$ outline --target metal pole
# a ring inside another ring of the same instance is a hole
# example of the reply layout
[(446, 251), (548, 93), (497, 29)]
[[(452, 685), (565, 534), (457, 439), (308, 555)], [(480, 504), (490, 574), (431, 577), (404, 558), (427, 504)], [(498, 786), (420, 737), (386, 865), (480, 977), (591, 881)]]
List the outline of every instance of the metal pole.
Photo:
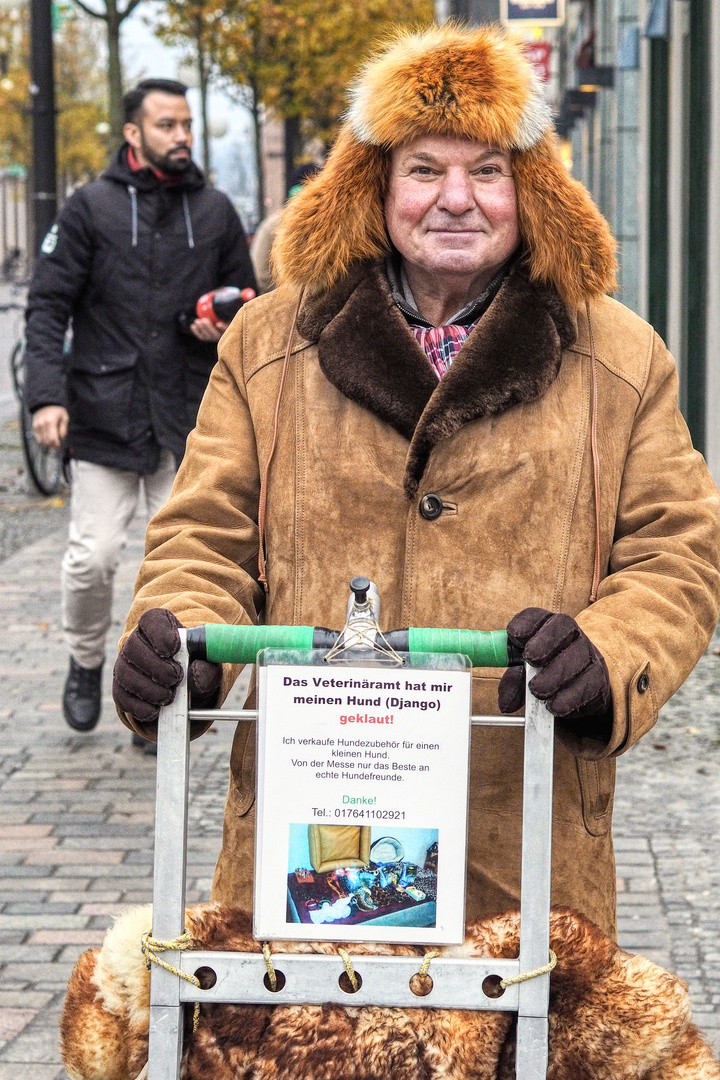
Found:
[[(185, 631), (180, 630), (181, 646), (175, 657), (183, 666), (184, 675), (172, 704), (161, 710), (158, 733), (158, 766), (157, 771), (152, 933), (156, 939), (173, 941), (184, 932), (187, 840), (187, 821), (189, 758), (188, 696), (186, 677), (188, 662)], [(183, 1010), (179, 995), (180, 978), (159, 966), (153, 964), (151, 977), (148, 1080), (175, 1080), (179, 1077), (183, 1043)], [(162, 958), (171, 965), (177, 966), (181, 952), (168, 950)]]
[(52, 22), (52, 0), (30, 0), (31, 34), (31, 77), (33, 148), (33, 214), (35, 247), (39, 246), (52, 224), (57, 211), (55, 87), (54, 89)]
[[(549, 958), (549, 920), (550, 916), (554, 725), (554, 718), (544, 703), (533, 697), (528, 688), (526, 693), (521, 881), (521, 931), (519, 957), (521, 972), (533, 971), (546, 965)], [(545, 1080), (547, 1075), (549, 978), (547, 974), (521, 983), (519, 989), (517, 1041), (516, 1080)], [(526, 678), (528, 684), (537, 671), (527, 665)]]
[(9, 246), (8, 241), (8, 178), (5, 174), (1, 179), (2, 187), (1, 212), (2, 230), (2, 257), (4, 262), (7, 255)]

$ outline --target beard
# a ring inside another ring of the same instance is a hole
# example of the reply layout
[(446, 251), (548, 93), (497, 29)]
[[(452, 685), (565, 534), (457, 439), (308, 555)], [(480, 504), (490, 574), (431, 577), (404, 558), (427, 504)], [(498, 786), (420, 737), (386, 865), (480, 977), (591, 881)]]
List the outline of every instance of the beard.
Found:
[(187, 156), (182, 155), (178, 156), (177, 150), (172, 150), (165, 154), (159, 154), (148, 145), (141, 128), (141, 146), (142, 152), (148, 162), (158, 171), (171, 175), (179, 175), (185, 172), (191, 164), (191, 160), (189, 148), (187, 148)]

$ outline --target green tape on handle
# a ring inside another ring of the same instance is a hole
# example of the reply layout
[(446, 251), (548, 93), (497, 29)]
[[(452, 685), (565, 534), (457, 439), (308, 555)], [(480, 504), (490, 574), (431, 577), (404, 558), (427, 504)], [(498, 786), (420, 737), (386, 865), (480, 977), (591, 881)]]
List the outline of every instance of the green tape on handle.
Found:
[(235, 625), (207, 624), (205, 628), (207, 657), (208, 661), (240, 664), (255, 663), (258, 651), (267, 648), (312, 649), (314, 627), (271, 625)]
[(410, 652), (460, 653), (469, 656), (473, 667), (508, 667), (507, 635), (505, 631), (477, 631), (456, 629), (409, 628), (409, 646)]

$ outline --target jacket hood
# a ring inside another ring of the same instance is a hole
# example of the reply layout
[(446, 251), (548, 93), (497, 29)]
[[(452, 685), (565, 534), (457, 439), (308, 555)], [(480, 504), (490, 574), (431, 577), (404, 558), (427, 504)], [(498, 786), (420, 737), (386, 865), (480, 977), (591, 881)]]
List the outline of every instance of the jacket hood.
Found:
[(104, 178), (119, 182), (125, 186), (132, 185), (139, 191), (146, 192), (158, 190), (174, 190), (186, 193), (199, 190), (205, 186), (205, 176), (195, 162), (191, 161), (187, 169), (170, 183), (160, 181), (151, 168), (146, 167), (134, 172), (130, 167), (127, 160), (128, 143), (123, 143), (114, 153), (108, 166), (103, 174)]
[(350, 108), (324, 169), (291, 200), (283, 216), (272, 251), (277, 280), (317, 294), (333, 287), (356, 263), (381, 258), (391, 249), (383, 215), (391, 149), (425, 135), (442, 135), (485, 142), (510, 151), (517, 194), (519, 223), (530, 280), (553, 287), (571, 308), (615, 288), (615, 244), (607, 224), (584, 187), (570, 176), (563, 162), (547, 103), (519, 42), (498, 26), (468, 30), (445, 24), (417, 34), (400, 33), (368, 61), (350, 88)]

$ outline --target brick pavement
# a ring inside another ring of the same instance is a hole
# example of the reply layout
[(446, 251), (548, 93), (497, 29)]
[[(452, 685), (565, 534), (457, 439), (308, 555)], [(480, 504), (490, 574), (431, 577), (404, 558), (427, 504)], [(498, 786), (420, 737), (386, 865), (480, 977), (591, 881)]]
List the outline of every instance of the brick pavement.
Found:
[(720, 637), (716, 632), (715, 639), (684, 686), (662, 712), (655, 729), (617, 763), (619, 780), (615, 809), (615, 825), (618, 872), (624, 891), (619, 894), (620, 940), (630, 951), (641, 952), (676, 972), (689, 984), (695, 1018), (720, 1055), (720, 695)]
[[(0, 1080), (55, 1080), (66, 1075), (59, 1058), (57, 1028), (64, 989), (76, 957), (87, 947), (99, 944), (114, 915), (131, 905), (151, 900), (155, 759), (130, 746), (130, 734), (116, 720), (110, 697), (110, 670), (105, 671), (103, 713), (98, 729), (87, 735), (73, 734), (62, 719), (60, 702), (67, 660), (59, 625), (58, 570), (64, 532), (57, 531), (0, 563), (0, 603), (5, 624), (0, 651), (0, 939)], [(219, 844), (231, 736), (230, 725), (219, 725), (193, 747), (187, 896), (192, 900), (206, 899)], [(142, 549), (142, 528), (137, 525), (120, 569), (112, 636), (118, 637)]]
[[(64, 988), (76, 957), (85, 948), (99, 943), (113, 916), (126, 906), (150, 900), (155, 760), (130, 746), (129, 735), (113, 716), (106, 670), (103, 717), (95, 733), (74, 735), (62, 721), (60, 700), (67, 659), (59, 628), (57, 577), (64, 533), (56, 530), (0, 563), (0, 594), (5, 628), (0, 645), (0, 1025), (0, 1080), (60, 1080), (66, 1075), (59, 1061), (57, 1027)], [(648, 739), (621, 761), (616, 816), (621, 944), (673, 968), (690, 982), (697, 1020), (720, 1049), (720, 952), (718, 948), (720, 849), (717, 808), (720, 713), (713, 689), (720, 661), (710, 651)], [(205, 899), (219, 842), (229, 751), (230, 725), (219, 725), (193, 746), (188, 899)], [(140, 526), (135, 529), (120, 571), (113, 632), (119, 632), (142, 544)]]

